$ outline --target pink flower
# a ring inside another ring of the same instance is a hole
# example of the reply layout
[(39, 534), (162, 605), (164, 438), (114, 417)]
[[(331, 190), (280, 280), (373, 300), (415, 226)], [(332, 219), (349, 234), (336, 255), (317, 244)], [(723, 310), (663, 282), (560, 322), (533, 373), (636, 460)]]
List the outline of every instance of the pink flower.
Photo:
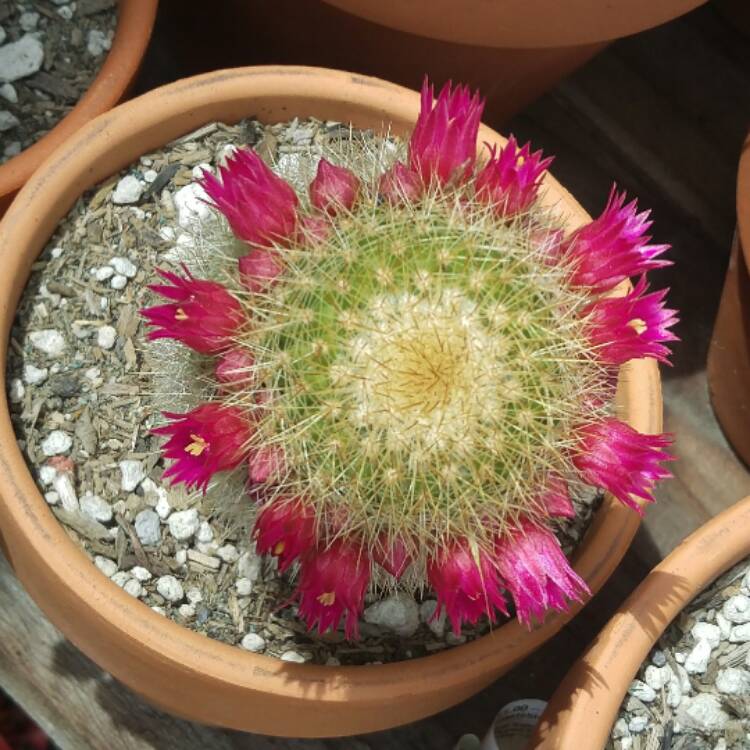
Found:
[(538, 499), (546, 514), (552, 517), (562, 517), (571, 518), (575, 517), (575, 510), (571, 501), (567, 482), (560, 474), (554, 473), (550, 473), (547, 477)]
[(670, 352), (663, 342), (677, 340), (676, 336), (668, 329), (678, 321), (676, 311), (665, 307), (665, 297), (668, 290), (663, 290), (648, 294), (646, 279), (643, 275), (632, 290), (625, 296), (599, 299), (582, 312), (588, 316), (588, 334), (599, 358), (608, 364), (619, 365), (631, 359), (646, 357), (652, 357), (667, 365)]
[(660, 462), (674, 459), (665, 449), (673, 442), (671, 436), (666, 434), (652, 435), (641, 434), (628, 425), (614, 418), (609, 418), (604, 421), (583, 426), (579, 431), (579, 448), (572, 461), (586, 482), (609, 491), (622, 502), (642, 515), (644, 511), (632, 495), (648, 503), (653, 502), (652, 487), (655, 482), (671, 476), (670, 472), (660, 466)]
[(149, 325), (158, 328), (147, 335), (149, 340), (168, 338), (176, 339), (199, 353), (215, 353), (231, 345), (233, 336), (244, 320), (243, 310), (239, 302), (219, 283), (195, 278), (185, 267), (183, 276), (157, 268), (157, 273), (173, 285), (157, 284), (148, 286), (152, 291), (172, 301), (168, 304), (154, 306), (140, 311), (147, 320)]
[(265, 247), (280, 243), (293, 236), (296, 227), (298, 199), (292, 187), (274, 173), (254, 151), (247, 149), (239, 149), (227, 160), (226, 165), (219, 168), (220, 180), (204, 170), (201, 184), (213, 204), (227, 219), (236, 237), (249, 244)]
[(256, 548), (259, 554), (270, 554), (278, 559), (279, 572), (287, 570), (296, 559), (313, 549), (316, 540), (314, 511), (299, 497), (278, 497), (260, 511), (255, 522), (253, 534), (256, 541)]
[(499, 216), (509, 217), (527, 211), (536, 199), (543, 173), (553, 161), (553, 157), (542, 158), (542, 150), (531, 152), (529, 142), (519, 149), (516, 139), (511, 134), (507, 143), (496, 157), (496, 147), (490, 147), (491, 158), (476, 177), (476, 197), (480, 202), (493, 205)]
[(213, 475), (218, 472), (233, 469), (241, 463), (247, 454), (247, 446), (252, 434), (251, 424), (240, 409), (207, 402), (187, 413), (162, 412), (165, 417), (173, 421), (169, 424), (153, 429), (153, 434), (170, 436), (161, 450), (164, 457), (174, 462), (164, 473), (164, 477), (173, 477), (172, 484), (183, 482), (188, 489), (199, 488), (205, 493), (208, 484)]
[(241, 283), (252, 293), (257, 294), (262, 292), (273, 284), (284, 269), (280, 257), (275, 251), (262, 249), (254, 249), (248, 254), (240, 258), (238, 262)]
[(297, 240), (301, 245), (308, 246), (313, 246), (325, 241), (329, 238), (332, 229), (331, 222), (328, 216), (316, 215), (305, 215), (300, 220), (298, 229)]
[(379, 183), (379, 192), (391, 205), (398, 205), (418, 200), (422, 193), (423, 186), (420, 176), (400, 162), (396, 162), (391, 168), (381, 175)]
[(390, 542), (385, 538), (381, 538), (373, 551), (372, 556), (375, 562), (397, 579), (401, 577), (410, 564), (411, 560), (406, 547), (402, 540), (396, 539)]
[(477, 92), (472, 97), (467, 86), (453, 88), (450, 82), (445, 84), (433, 106), (434, 88), (425, 78), (421, 93), (421, 110), (409, 141), (409, 167), (419, 175), (426, 186), (434, 181), (443, 186), (453, 180), (464, 181), (471, 174), (476, 158), (476, 143), (484, 102)]
[(342, 209), (349, 211), (355, 203), (359, 189), (360, 181), (350, 170), (332, 164), (322, 157), (318, 165), (316, 175), (309, 187), (310, 198), (312, 206), (332, 216)]
[(583, 597), (591, 594), (586, 584), (572, 569), (552, 531), (523, 519), (518, 527), (498, 539), (496, 546), (496, 562), (501, 580), (513, 598), (519, 622), (528, 626), (532, 619), (542, 622), (547, 610), (565, 611), (568, 607), (568, 600), (582, 601)]
[(342, 540), (337, 540), (324, 550), (313, 551), (303, 558), (297, 593), (300, 599), (299, 614), (305, 621), (310, 630), (317, 626), (319, 634), (338, 627), (342, 617), (345, 617), (345, 635), (349, 640), (359, 638), (358, 619), (364, 609), (364, 598), (370, 575), (370, 562), (359, 547)]
[(262, 484), (268, 482), (269, 480), (278, 481), (285, 468), (284, 452), (282, 448), (278, 446), (266, 446), (251, 450), (248, 460), (248, 473), (249, 481), (254, 484)]
[(232, 348), (219, 355), (214, 370), (215, 379), (223, 386), (228, 389), (247, 388), (252, 384), (254, 377), (255, 360), (248, 352), (240, 348)]
[(451, 542), (435, 557), (428, 560), (427, 571), (428, 581), (437, 594), (438, 603), (436, 617), (444, 607), (451, 622), (454, 633), (459, 636), (463, 621), (475, 624), (482, 614), (486, 614), (492, 623), (496, 621), (496, 609), (507, 615), (507, 608), (501, 589), (495, 564), (485, 551), (472, 548), (468, 540), (462, 539)]
[(576, 286), (585, 286), (599, 292), (607, 291), (628, 277), (654, 269), (670, 265), (670, 261), (658, 258), (669, 248), (669, 245), (649, 245), (650, 236), (644, 235), (653, 222), (648, 221), (649, 211), (638, 213), (636, 199), (624, 206), (626, 195), (624, 191), (618, 195), (613, 185), (606, 207), (599, 217), (577, 230), (563, 243), (562, 255), (572, 260), (571, 282)]

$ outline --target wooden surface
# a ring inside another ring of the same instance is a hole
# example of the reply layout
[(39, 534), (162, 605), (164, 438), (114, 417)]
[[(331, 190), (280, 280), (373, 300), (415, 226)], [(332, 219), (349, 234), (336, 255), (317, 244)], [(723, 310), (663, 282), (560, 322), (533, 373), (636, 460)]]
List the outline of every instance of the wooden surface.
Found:
[[(483, 733), (500, 705), (519, 697), (547, 697), (568, 667), (619, 604), (651, 567), (703, 521), (750, 492), (750, 473), (736, 460), (715, 422), (706, 396), (705, 359), (734, 226), (734, 182), (740, 145), (750, 121), (750, 41), (742, 37), (709, 6), (666, 26), (619, 42), (504, 128), (558, 156), (552, 170), (590, 212), (599, 213), (613, 179), (653, 210), (655, 241), (672, 243), (675, 266), (660, 273), (654, 284), (672, 286), (670, 301), (681, 309), (680, 342), (675, 348), (674, 367), (663, 372), (666, 428), (677, 433), (675, 479), (662, 485), (634, 545), (605, 589), (544, 649), (493, 686), (463, 704), (430, 719), (402, 728), (354, 739), (317, 741), (279, 740), (207, 728), (169, 717), (150, 707), (95, 666), (59, 635), (20, 587), (3, 559), (0, 563), (0, 685), (40, 723), (63, 750), (229, 749), (244, 750), (321, 750), (449, 749), (463, 732)], [(168, 63), (159, 59), (159, 35), (170, 31), (157, 28), (154, 61), (171, 74)], [(294, 731), (294, 716), (289, 716), (289, 733)]]

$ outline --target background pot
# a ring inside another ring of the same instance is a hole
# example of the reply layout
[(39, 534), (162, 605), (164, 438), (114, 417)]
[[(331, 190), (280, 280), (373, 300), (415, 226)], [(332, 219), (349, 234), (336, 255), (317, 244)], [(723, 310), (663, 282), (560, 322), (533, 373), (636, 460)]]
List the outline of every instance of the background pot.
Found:
[(118, 20), (112, 46), (101, 68), (88, 89), (75, 106), (52, 130), (31, 146), (0, 166), (0, 217), (4, 212), (16, 193), (45, 159), (64, 141), (83, 125), (100, 114), (110, 109), (120, 101), (136, 75), (149, 41), (156, 16), (158, 0), (119, 0)]
[(709, 350), (708, 361), (708, 378), (711, 400), (717, 419), (733, 448), (746, 464), (750, 465), (750, 180), (750, 135), (744, 143), (740, 160), (737, 185), (737, 226), (732, 251)]
[[(469, 644), (420, 659), (394, 664), (336, 668), (286, 663), (205, 638), (154, 613), (99, 573), (80, 549), (68, 538), (41, 496), (18, 449), (4, 399), (0, 405), (0, 529), (10, 562), (24, 585), (52, 621), (87, 655), (137, 692), (164, 708), (197, 721), (270, 734), (306, 736), (338, 735), (370, 731), (411, 721), (462, 701), (504, 673), (557, 632), (582, 606), (548, 617), (544, 625), (529, 633), (516, 620)], [(83, 191), (150, 151), (212, 120), (234, 122), (252, 114), (267, 122), (307, 116), (350, 122), (357, 127), (408, 133), (418, 113), (419, 97), (415, 92), (362, 76), (310, 68), (266, 67), (219, 71), (158, 89), (97, 118), (62, 147), (26, 185), (0, 224), (0, 246), (5, 272), (0, 278), (0, 330), (5, 357), (13, 315), (34, 261), (59, 222)], [(607, 496), (572, 562), (595, 593), (620, 561), (638, 526), (638, 515)], [(624, 367), (617, 394), (623, 415), (636, 429), (648, 433), (660, 432), (662, 409), (658, 368), (653, 360), (635, 360)], [(571, 230), (589, 219), (567, 191), (548, 175), (545, 200), (565, 215)], [(483, 125), (478, 140), (501, 144), (505, 140)]]
[(582, 657), (571, 669), (551, 699), (528, 746), (528, 750), (556, 750), (571, 748), (578, 750), (602, 750), (609, 736), (627, 690), (650, 650), (674, 618), (709, 584), (750, 553), (750, 495), (712, 519), (684, 541), (651, 572), (621, 607)]
[(376, 76), (418, 89), (425, 74), (440, 84), (452, 78), (480, 89), (487, 98), (485, 121), (497, 127), (604, 48), (612, 39), (654, 26), (700, 5), (703, 0), (622, 0), (613, 4), (596, 0), (424, 0), (274, 0), (225, 0), (207, 13), (201, 0), (186, 0), (180, 3), (162, 3), (158, 35), (165, 45), (164, 62), (172, 60), (176, 70), (196, 73), (222, 66), (272, 63), (318, 65)]

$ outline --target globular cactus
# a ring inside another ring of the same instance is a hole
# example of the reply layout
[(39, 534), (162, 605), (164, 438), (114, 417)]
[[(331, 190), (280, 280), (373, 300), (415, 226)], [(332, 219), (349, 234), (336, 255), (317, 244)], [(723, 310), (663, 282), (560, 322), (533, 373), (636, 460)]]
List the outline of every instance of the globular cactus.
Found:
[[(152, 326), (151, 338), (172, 337), (201, 353), (215, 355), (216, 399), (185, 414), (165, 414), (170, 421), (155, 432), (169, 436), (165, 451), (174, 480), (204, 489), (214, 472), (247, 465), (249, 512), (256, 512), (254, 535), (258, 551), (278, 558), (280, 570), (296, 569), (300, 617), (321, 631), (345, 623), (347, 637), (355, 637), (368, 586), (433, 590), (455, 629), (507, 610), (509, 596), (522, 623), (586, 596), (587, 586), (570, 567), (551, 528), (555, 518), (574, 515), (569, 486), (587, 483), (606, 489), (640, 513), (656, 481), (666, 476), (668, 435), (641, 435), (614, 416), (613, 399), (618, 367), (631, 358), (649, 356), (665, 361), (675, 313), (664, 307), (664, 292), (646, 294), (645, 272), (664, 265), (665, 246), (649, 244), (647, 214), (613, 190), (601, 216), (571, 234), (536, 200), (549, 159), (513, 140), (478, 164), (476, 143), (483, 102), (465, 88), (445, 86), (435, 102), (426, 82), (419, 117), (409, 143), (408, 157), (379, 174), (321, 160), (305, 201), (251, 150), (237, 150), (215, 176), (205, 173), (201, 185), (248, 252), (224, 272), (238, 280), (232, 285), (161, 272), (173, 285), (152, 287), (170, 302), (143, 311)], [(643, 277), (624, 297), (607, 294), (631, 275)]]

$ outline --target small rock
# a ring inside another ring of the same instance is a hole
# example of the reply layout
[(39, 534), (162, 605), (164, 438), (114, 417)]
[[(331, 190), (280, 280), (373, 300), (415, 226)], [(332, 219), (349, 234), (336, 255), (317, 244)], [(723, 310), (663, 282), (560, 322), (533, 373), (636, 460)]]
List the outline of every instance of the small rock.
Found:
[(403, 637), (412, 636), (419, 626), (419, 609), (412, 596), (403, 593), (399, 593), (390, 596), (369, 606), (364, 612), (364, 618), (365, 622), (387, 628)]
[(100, 30), (96, 29), (91, 29), (88, 34), (87, 41), (87, 50), (91, 56), (97, 57), (110, 49), (112, 42), (109, 36)]
[(39, 13), (27, 11), (23, 13), (19, 16), (19, 23), (23, 31), (28, 32), (32, 32), (37, 28), (40, 16)]
[(729, 720), (728, 715), (722, 710), (720, 701), (716, 696), (709, 693), (701, 693), (693, 697), (685, 697), (679, 707), (677, 714), (678, 721), (685, 727), (696, 729), (703, 732), (717, 731), (722, 730)]
[(173, 198), (175, 207), (178, 213), (178, 222), (181, 227), (188, 229), (193, 226), (194, 223), (203, 221), (211, 215), (211, 211), (207, 202), (209, 200), (207, 195), (199, 183), (195, 182), (184, 186), (175, 193)]
[(667, 667), (660, 668), (652, 665), (650, 665), (645, 669), (644, 680), (647, 685), (656, 691), (659, 691), (663, 687), (668, 684), (673, 675), (671, 668)]
[(92, 269), (92, 274), (96, 280), (102, 282), (107, 280), (113, 276), (115, 272), (111, 266), (103, 266)]
[(750, 674), (747, 670), (736, 668), (726, 668), (719, 671), (716, 678), (715, 683), (717, 690), (724, 694), (744, 696), (750, 694)]
[(730, 622), (734, 624), (742, 624), (750, 622), (750, 598), (739, 594), (732, 597), (725, 602), (722, 611), (723, 616)]
[(16, 127), (20, 124), (20, 122), (17, 117), (7, 110), (0, 110), (0, 132), (4, 132)]
[(133, 492), (143, 480), (146, 476), (141, 461), (130, 459), (119, 461), (119, 466), (121, 474), (121, 489), (125, 492)]
[(750, 623), (746, 623), (741, 625), (737, 625), (731, 628), (728, 640), (733, 643), (738, 643), (750, 641)]
[(132, 579), (128, 572), (119, 571), (113, 575), (110, 579), (118, 586), (123, 588), (128, 581)]
[(191, 604), (184, 604), (179, 606), (178, 611), (179, 615), (186, 619), (190, 619), (194, 617), (196, 612), (195, 607)]
[(9, 159), (19, 154), (22, 149), (20, 141), (12, 141), (6, 146), (3, 151), (3, 155)]
[(139, 201), (143, 192), (143, 186), (139, 180), (133, 175), (127, 175), (120, 179), (115, 188), (112, 194), (112, 202), (118, 205), (132, 204)]
[(191, 538), (197, 531), (200, 525), (198, 511), (194, 508), (186, 510), (172, 513), (169, 517), (168, 522), (170, 533), (177, 541), (185, 541)]
[(48, 486), (52, 484), (57, 474), (56, 470), (53, 466), (45, 465), (40, 468), (38, 473), (39, 479), (44, 486)]
[(157, 592), (169, 602), (175, 603), (183, 599), (184, 595), (183, 588), (180, 582), (173, 575), (166, 575), (158, 578), (156, 585)]
[(619, 718), (615, 723), (611, 733), (612, 738), (618, 739), (624, 737), (630, 737), (630, 730), (627, 721), (623, 718)]
[(199, 603), (203, 601), (203, 597), (200, 589), (194, 587), (187, 590), (186, 595), (187, 599), (191, 604), (195, 604)]
[(157, 544), (161, 538), (160, 519), (157, 513), (150, 509), (145, 509), (137, 513), (134, 524), (136, 533), (141, 543), (146, 546), (151, 546)]
[(264, 638), (255, 633), (247, 633), (242, 639), (240, 644), (242, 648), (248, 651), (256, 653), (262, 652), (266, 646), (266, 642)]
[(163, 616), (166, 616), (166, 610), (162, 607), (157, 605), (151, 607), (151, 610)]
[(286, 650), (288, 651), (283, 652), (280, 657), (281, 661), (299, 663), (303, 663), (307, 660), (304, 656), (295, 651), (291, 650)]
[(123, 590), (135, 598), (139, 598), (144, 592), (143, 588), (141, 584), (138, 580), (132, 578), (126, 582), (123, 587)]
[(132, 577), (143, 583), (149, 581), (152, 577), (151, 572), (145, 568), (141, 566), (135, 566), (129, 571)]
[(0, 86), (0, 94), (3, 98), (12, 103), (16, 103), (18, 101), (18, 97), (17, 92), (13, 85), (9, 83), (5, 83)]
[(648, 717), (644, 716), (634, 716), (630, 721), (628, 725), (630, 732), (636, 734), (640, 733), (644, 731), (648, 725)]
[(719, 645), (721, 638), (721, 631), (718, 626), (704, 622), (697, 622), (690, 631), (696, 641), (705, 640), (708, 642), (712, 649), (717, 647)]
[(136, 276), (137, 268), (127, 257), (117, 256), (111, 259), (110, 264), (117, 274), (123, 275), (130, 279)]
[(667, 686), (667, 704), (672, 708), (679, 706), (682, 699), (682, 689), (680, 680), (677, 676), (673, 674)]
[(639, 700), (644, 703), (650, 703), (655, 700), (656, 696), (655, 690), (640, 680), (634, 680), (628, 689), (628, 693)]
[(231, 563), (236, 562), (239, 558), (239, 553), (234, 545), (230, 544), (226, 544), (218, 548), (216, 553), (221, 560), (227, 563)]
[(195, 537), (198, 542), (205, 543), (210, 543), (213, 539), (213, 531), (210, 525), (207, 521), (202, 521), (197, 532), (196, 533)]
[(461, 645), (465, 643), (467, 639), (465, 635), (457, 635), (451, 630), (446, 633), (445, 637), (445, 641), (448, 645), (453, 646)]
[(60, 498), (59, 493), (55, 491), (49, 491), (44, 494), (45, 501), (50, 505), (58, 505)]
[(158, 176), (158, 173), (152, 169), (147, 169), (143, 174), (143, 179), (149, 184), (154, 182)]
[(694, 647), (687, 657), (684, 666), (688, 674), (701, 674), (705, 672), (709, 661), (711, 650), (710, 644), (704, 640), (700, 640)]
[(186, 565), (187, 561), (187, 551), (183, 549), (184, 550), (178, 550), (175, 554), (175, 560), (178, 565), (182, 566)]
[(97, 332), (97, 344), (101, 349), (109, 350), (113, 347), (116, 341), (117, 333), (114, 327), (108, 325), (100, 326)]
[(57, 10), (58, 14), (65, 20), (72, 20), (74, 13), (74, 11), (71, 5), (61, 5)]
[(96, 555), (94, 559), (94, 564), (102, 573), (108, 577), (112, 577), (117, 571), (117, 566), (115, 562), (101, 555)]
[(716, 612), (716, 623), (720, 630), (721, 635), (722, 639), (728, 639), (730, 635), (732, 627), (731, 623), (725, 618), (721, 612)]
[(235, 584), (236, 591), (239, 596), (249, 596), (252, 592), (254, 584), (250, 579), (246, 578), (239, 578)]
[(50, 329), (31, 332), (28, 338), (34, 347), (51, 358), (57, 358), (61, 356), (65, 350), (66, 346), (64, 337), (56, 330)]
[(25, 364), (23, 371), (23, 380), (29, 385), (37, 385), (43, 383), (46, 379), (48, 375), (48, 370), (45, 368), (38, 368), (32, 364)]
[(44, 49), (42, 44), (33, 34), (26, 34), (17, 41), (6, 44), (0, 47), (0, 81), (12, 82), (31, 75), (40, 70), (44, 60)]
[(128, 280), (126, 276), (117, 274), (112, 277), (110, 284), (111, 288), (118, 290), (124, 289), (127, 284)]
[(73, 442), (72, 437), (67, 433), (61, 430), (52, 430), (41, 443), (41, 449), (45, 456), (53, 456), (67, 453), (71, 449)]
[(160, 492), (158, 492), (158, 499), (155, 508), (154, 508), (157, 514), (162, 520), (166, 520), (169, 516), (171, 512), (171, 507), (168, 500), (168, 492), (162, 488), (159, 488)]
[(106, 524), (112, 520), (113, 514), (111, 505), (97, 495), (87, 492), (80, 499), (80, 507), (81, 511), (93, 519)]
[(25, 388), (22, 381), (15, 377), (10, 383), (9, 396), (11, 403), (19, 403), (23, 400), (25, 393)]
[(242, 578), (246, 578), (253, 582), (257, 580), (260, 574), (262, 563), (261, 558), (252, 552), (245, 552), (240, 557), (238, 563), (238, 576)]

